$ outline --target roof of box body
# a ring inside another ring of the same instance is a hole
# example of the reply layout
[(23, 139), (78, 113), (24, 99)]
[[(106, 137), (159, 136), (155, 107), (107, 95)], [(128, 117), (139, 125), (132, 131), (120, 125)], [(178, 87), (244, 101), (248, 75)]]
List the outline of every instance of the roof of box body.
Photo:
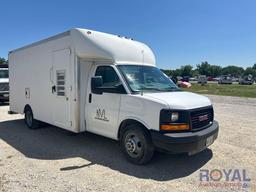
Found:
[(95, 60), (107, 60), (119, 64), (136, 64), (155, 65), (155, 57), (153, 53), (149, 47), (143, 43), (130, 39), (123, 37), (118, 36), (86, 29), (76, 28), (65, 32), (48, 38), (34, 43), (12, 51), (10, 53), (14, 52), (31, 47), (36, 46), (49, 41), (71, 35), (71, 40), (77, 56), (82, 59)]

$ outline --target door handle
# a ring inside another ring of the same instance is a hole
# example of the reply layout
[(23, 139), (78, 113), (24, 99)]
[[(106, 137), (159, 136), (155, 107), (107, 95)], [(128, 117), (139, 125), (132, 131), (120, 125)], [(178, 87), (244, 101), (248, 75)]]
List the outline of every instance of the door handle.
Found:
[(93, 102), (92, 101), (92, 94), (90, 92), (89, 97), (89, 103)]
[(56, 92), (56, 86), (54, 86), (56, 85), (52, 86), (52, 93)]

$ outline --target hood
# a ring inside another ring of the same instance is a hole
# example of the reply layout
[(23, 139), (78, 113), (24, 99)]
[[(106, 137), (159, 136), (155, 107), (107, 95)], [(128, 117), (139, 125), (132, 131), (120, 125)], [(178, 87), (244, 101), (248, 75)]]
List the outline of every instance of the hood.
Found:
[(0, 83), (9, 83), (9, 79), (7, 78), (0, 78)]
[(203, 107), (211, 105), (211, 103), (209, 99), (207, 97), (193, 93), (180, 91), (181, 92), (172, 92), (152, 93), (144, 93), (144, 97), (155, 99), (159, 99), (158, 100), (166, 103), (170, 108), (171, 109), (191, 109)]

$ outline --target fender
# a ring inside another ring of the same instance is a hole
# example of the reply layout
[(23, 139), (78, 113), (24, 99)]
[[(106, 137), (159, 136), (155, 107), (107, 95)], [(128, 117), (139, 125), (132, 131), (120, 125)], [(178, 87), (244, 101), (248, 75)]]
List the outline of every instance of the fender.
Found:
[(146, 129), (150, 130), (150, 128), (146, 122), (139, 118), (132, 116), (125, 116), (125, 117), (119, 120), (118, 127), (116, 134), (116, 138), (118, 141), (119, 137), (118, 139), (119, 135), (119, 133), (121, 126), (122, 123), (127, 120), (133, 120), (138, 122), (142, 124)]

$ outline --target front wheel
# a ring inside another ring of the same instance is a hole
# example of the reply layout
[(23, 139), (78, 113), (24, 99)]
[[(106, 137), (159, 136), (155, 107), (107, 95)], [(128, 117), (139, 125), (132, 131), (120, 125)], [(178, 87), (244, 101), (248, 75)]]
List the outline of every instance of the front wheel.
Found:
[(121, 135), (120, 142), (122, 151), (126, 158), (131, 162), (135, 164), (145, 164), (149, 162), (152, 158), (154, 153), (154, 146), (151, 139), (150, 135), (142, 126), (138, 125), (130, 125), (125, 128), (125, 129)]
[(34, 119), (33, 113), (31, 109), (31, 107), (30, 109), (29, 107), (25, 109), (25, 122), (28, 128), (33, 129), (35, 129), (39, 128), (39, 124), (40, 124), (38, 120)]

